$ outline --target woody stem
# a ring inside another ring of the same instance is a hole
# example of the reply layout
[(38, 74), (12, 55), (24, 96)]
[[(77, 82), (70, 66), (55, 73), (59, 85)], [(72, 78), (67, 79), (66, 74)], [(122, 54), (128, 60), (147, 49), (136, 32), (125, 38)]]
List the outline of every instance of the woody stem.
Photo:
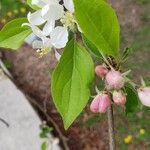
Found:
[(108, 125), (109, 131), (108, 129), (109, 135), (109, 149), (112, 150), (116, 150), (115, 139), (114, 124), (113, 108), (113, 106), (112, 105), (111, 105), (108, 110), (107, 117), (108, 115)]

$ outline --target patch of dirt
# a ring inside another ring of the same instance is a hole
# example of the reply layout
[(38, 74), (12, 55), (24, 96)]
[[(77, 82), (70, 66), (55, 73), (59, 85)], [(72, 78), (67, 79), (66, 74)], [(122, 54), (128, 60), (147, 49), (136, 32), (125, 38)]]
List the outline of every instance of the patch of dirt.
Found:
[(127, 33), (136, 31), (136, 29), (140, 26), (141, 22), (141, 18), (140, 17), (142, 13), (142, 11), (139, 5), (137, 4), (132, 0), (109, 0), (112, 5), (113, 9), (114, 7), (117, 13), (119, 18), (120, 24), (123, 30), (123, 34), (125, 32)]

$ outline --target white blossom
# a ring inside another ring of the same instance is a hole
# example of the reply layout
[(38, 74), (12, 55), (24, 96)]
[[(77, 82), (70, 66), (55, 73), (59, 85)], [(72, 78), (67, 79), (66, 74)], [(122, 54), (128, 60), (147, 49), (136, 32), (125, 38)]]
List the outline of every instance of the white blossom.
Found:
[[(75, 31), (76, 26), (78, 28), (74, 15), (74, 7), (73, 0), (64, 0), (64, 4), (62, 6), (59, 2), (61, 1), (59, 0), (32, 0), (32, 4), (37, 6), (40, 9), (33, 13), (29, 12), (27, 16), (29, 23), (25, 23), (22, 25), (25, 25), (30, 26), (33, 32), (40, 40), (36, 40), (32, 43), (33, 47), (33, 48), (38, 49), (37, 51), (42, 55), (48, 53), (51, 49), (52, 47), (58, 49), (64, 48), (66, 45), (68, 41), (69, 30), (74, 31)], [(63, 24), (62, 25), (56, 26), (56, 21), (61, 21), (59, 22)], [(59, 54), (56, 53), (57, 51), (55, 50), (55, 55), (58, 59), (60, 57)], [(65, 7), (68, 10), (66, 11), (65, 12)]]

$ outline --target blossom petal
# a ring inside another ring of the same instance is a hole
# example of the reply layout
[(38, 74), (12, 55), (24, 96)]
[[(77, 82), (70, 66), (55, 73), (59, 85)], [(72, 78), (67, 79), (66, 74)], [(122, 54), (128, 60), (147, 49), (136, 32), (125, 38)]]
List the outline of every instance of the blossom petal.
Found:
[(63, 27), (59, 26), (57, 27), (50, 33), (51, 41), (54, 47), (59, 48), (57, 49), (61, 48), (64, 48), (65, 47), (67, 42), (68, 42), (68, 32), (66, 27)]
[(138, 95), (140, 100), (142, 104), (148, 107), (150, 107), (150, 87), (145, 87), (147, 88), (139, 89), (138, 91)]
[(23, 26), (27, 26), (31, 27), (32, 30), (35, 35), (40, 38), (43, 39), (45, 38), (45, 36), (41, 30), (36, 26), (28, 23), (25, 23), (21, 25)]
[(59, 61), (61, 57), (61, 55), (56, 51), (58, 50), (54, 49), (56, 59)]
[(35, 49), (41, 49), (43, 46), (43, 42), (39, 40), (36, 40), (32, 42), (32, 48)]
[(45, 21), (41, 16), (41, 10), (39, 10), (33, 13), (29, 12), (27, 16), (29, 23), (33, 25), (40, 25), (44, 23)]
[(74, 11), (74, 7), (73, 0), (62, 0), (64, 1), (64, 5), (66, 9), (73, 13)]
[(63, 15), (64, 13), (64, 9), (62, 5), (56, 3), (52, 3), (52, 4), (49, 5), (49, 4), (43, 7), (42, 12), (42, 17), (46, 20), (56, 20), (60, 19)]
[(46, 4), (59, 3), (60, 0), (41, 0)]
[(32, 5), (35, 5), (41, 8), (46, 4), (42, 1), (44, 0), (32, 0)]
[(55, 26), (55, 21), (54, 20), (51, 20), (47, 21), (48, 22), (44, 25), (43, 32), (46, 37), (47, 36), (51, 33)]
[(44, 39), (43, 37), (43, 47), (46, 48), (51, 48), (52, 47), (52, 43), (50, 38), (45, 37)]
[(32, 45), (33, 41), (37, 39), (37, 35), (36, 37), (32, 32), (25, 40), (26, 43), (30, 45)]

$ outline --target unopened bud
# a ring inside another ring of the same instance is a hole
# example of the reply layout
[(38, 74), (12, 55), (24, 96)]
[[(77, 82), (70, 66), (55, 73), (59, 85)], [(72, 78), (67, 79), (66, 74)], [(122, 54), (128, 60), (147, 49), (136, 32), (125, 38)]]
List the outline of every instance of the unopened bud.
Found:
[(92, 102), (90, 106), (90, 109), (91, 111), (97, 113), (95, 112), (99, 113), (97, 112), (104, 113), (108, 110), (109, 106), (110, 108), (111, 103), (109, 95), (105, 94), (99, 94), (101, 95), (97, 95)]
[(105, 77), (108, 72), (108, 69), (102, 65), (98, 65), (97, 67), (96, 65), (95, 72), (97, 76), (102, 78)]
[(126, 102), (126, 97), (125, 93), (122, 92), (124, 91), (114, 91), (113, 94), (113, 100), (115, 104), (122, 106), (124, 106)]
[(150, 87), (146, 87), (144, 88), (140, 88), (138, 91), (138, 95), (140, 100), (142, 104), (148, 107), (150, 107)]
[(112, 70), (108, 72), (106, 76), (106, 86), (109, 90), (114, 89), (118, 90), (122, 88), (124, 85), (124, 79), (122, 75), (119, 71)]

